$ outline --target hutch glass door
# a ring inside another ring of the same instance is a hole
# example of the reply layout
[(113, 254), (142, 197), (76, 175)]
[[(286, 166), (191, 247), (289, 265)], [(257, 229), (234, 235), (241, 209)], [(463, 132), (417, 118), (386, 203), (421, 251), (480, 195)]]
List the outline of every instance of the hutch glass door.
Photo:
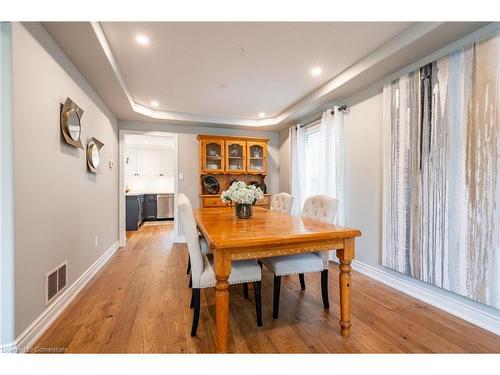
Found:
[(246, 154), (246, 146), (245, 142), (237, 141), (226, 141), (226, 173), (244, 173), (246, 170), (246, 162), (245, 158)]

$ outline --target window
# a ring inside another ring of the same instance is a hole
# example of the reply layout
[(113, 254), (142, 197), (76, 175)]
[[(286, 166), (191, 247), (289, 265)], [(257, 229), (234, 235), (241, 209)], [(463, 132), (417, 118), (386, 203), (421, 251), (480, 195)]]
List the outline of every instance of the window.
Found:
[(318, 123), (317, 125), (311, 126), (305, 129), (305, 140), (304, 144), (305, 154), (304, 165), (305, 185), (305, 191), (304, 198), (314, 195), (319, 194), (319, 181), (320, 165), (319, 161), (320, 155), (320, 126)]

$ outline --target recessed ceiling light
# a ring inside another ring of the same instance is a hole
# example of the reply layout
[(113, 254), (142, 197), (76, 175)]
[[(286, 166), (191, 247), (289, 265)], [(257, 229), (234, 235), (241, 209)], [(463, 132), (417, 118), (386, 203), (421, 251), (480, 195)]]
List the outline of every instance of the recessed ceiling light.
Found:
[(258, 116), (261, 118), (265, 117), (266, 115), (267, 114), (263, 112), (259, 112)]
[(144, 35), (137, 35), (135, 39), (136, 39), (137, 43), (141, 44), (142, 45), (149, 45), (150, 43), (150, 41), (148, 37)]
[(153, 101), (150, 102), (151, 106), (156, 107), (160, 106), (159, 105), (158, 101), (153, 100)]
[(322, 73), (322, 69), (319, 67), (316, 67), (312, 68), (310, 72), (312, 76), (318, 76)]

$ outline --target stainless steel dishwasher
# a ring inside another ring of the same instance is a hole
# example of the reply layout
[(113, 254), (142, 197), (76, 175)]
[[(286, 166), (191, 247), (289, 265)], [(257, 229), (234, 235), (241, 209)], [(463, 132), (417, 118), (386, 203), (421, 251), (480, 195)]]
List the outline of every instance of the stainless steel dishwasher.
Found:
[(169, 193), (167, 194), (157, 194), (157, 219), (174, 219), (174, 193)]

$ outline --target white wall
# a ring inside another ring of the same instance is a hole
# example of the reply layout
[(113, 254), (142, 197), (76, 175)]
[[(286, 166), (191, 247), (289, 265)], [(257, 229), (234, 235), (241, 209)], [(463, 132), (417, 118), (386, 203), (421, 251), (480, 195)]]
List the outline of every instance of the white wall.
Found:
[[(15, 280), (16, 284), (15, 301), (15, 330), (17, 337), (45, 310), (44, 299), (44, 274), (64, 261), (68, 261), (69, 285), (79, 277), (118, 240), (118, 136), (116, 120), (100, 100), (92, 89), (43, 28), (37, 23), (24, 24), (14, 23), (12, 27), (13, 40), (14, 142), (15, 230)], [(94, 174), (87, 171), (85, 153), (64, 143), (61, 138), (59, 120), (60, 104), (69, 96), (85, 111), (82, 117), (82, 139), (85, 145), (89, 137), (95, 137), (105, 143), (102, 152), (102, 174)], [(112, 170), (108, 167), (109, 159), (116, 163)], [(98, 247), (94, 249), (94, 236), (98, 236)]]
[(200, 163), (198, 134), (230, 135), (243, 136), (252, 136), (269, 138), (268, 147), (267, 174), (265, 181), (268, 188), (268, 193), (274, 194), (278, 192), (279, 188), (279, 174), (278, 170), (279, 160), (279, 137), (277, 132), (268, 132), (222, 128), (188, 125), (175, 125), (162, 123), (119, 121), (119, 129), (130, 130), (161, 131), (178, 134), (178, 172), (184, 174), (184, 181), (179, 181), (178, 192), (183, 193), (190, 199), (195, 208), (199, 207), (200, 181), (200, 176), (199, 163)]
[(156, 176), (125, 176), (125, 187), (128, 187), (130, 189), (130, 193), (143, 193), (148, 194), (169, 193), (173, 193), (174, 189), (175, 177), (171, 176), (162, 177)]

